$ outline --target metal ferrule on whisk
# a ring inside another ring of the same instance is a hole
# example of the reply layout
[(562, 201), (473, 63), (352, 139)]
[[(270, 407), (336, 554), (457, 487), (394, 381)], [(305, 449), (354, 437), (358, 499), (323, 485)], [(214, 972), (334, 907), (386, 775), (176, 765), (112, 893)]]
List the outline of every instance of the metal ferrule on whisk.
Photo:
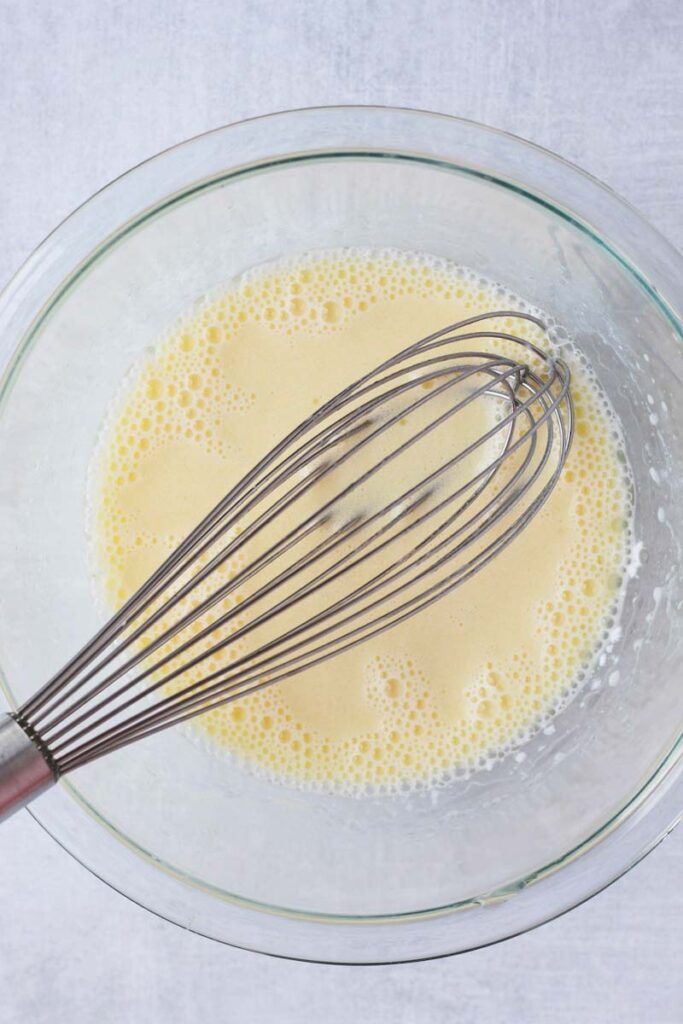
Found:
[(11, 715), (0, 715), (0, 821), (27, 804), (56, 782), (57, 774), (49, 762), (48, 756)]

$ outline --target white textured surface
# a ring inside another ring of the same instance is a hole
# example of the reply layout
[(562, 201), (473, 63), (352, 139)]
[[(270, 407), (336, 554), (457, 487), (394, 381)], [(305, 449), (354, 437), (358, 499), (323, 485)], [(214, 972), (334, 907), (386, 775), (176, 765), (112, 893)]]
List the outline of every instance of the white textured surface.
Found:
[[(424, 107), (471, 117), (525, 136), (586, 167), (638, 206), (679, 248), (683, 242), (683, 7), (678, 0), (607, 0), (592, 4), (579, 0), (252, 0), (0, 0), (0, 283), (4, 281), (50, 228), (93, 191), (135, 162), (181, 139), (227, 121), (286, 107), (343, 102), (371, 102)], [(129, 904), (86, 873), (22, 814), (0, 830), (0, 1020), (2, 1024), (182, 1022), (234, 1019), (248, 1024), (329, 1021), (534, 1024), (551, 1020), (556, 1024), (679, 1024), (683, 1021), (681, 831), (672, 837), (626, 878), (572, 914), (520, 939), (456, 959), (395, 968), (347, 969), (280, 962), (223, 948), (178, 930)]]

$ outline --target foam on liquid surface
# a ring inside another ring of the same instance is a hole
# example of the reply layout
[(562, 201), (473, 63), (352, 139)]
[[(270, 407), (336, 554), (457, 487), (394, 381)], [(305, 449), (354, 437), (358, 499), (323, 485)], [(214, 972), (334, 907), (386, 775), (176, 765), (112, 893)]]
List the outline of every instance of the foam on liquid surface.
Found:
[[(442, 780), (491, 762), (542, 725), (571, 698), (614, 620), (630, 540), (629, 479), (616, 423), (591, 373), (570, 350), (562, 352), (571, 364), (577, 426), (574, 447), (555, 491), (533, 523), (479, 575), (423, 613), (325, 665), (196, 719), (193, 728), (217, 750), (227, 750), (262, 771), (297, 784), (358, 792), (375, 787), (392, 790)], [(525, 309), (523, 301), (449, 263), (409, 253), (360, 251), (317, 255), (251, 273), (181, 322), (136, 371), (109, 416), (94, 458), (91, 480), (92, 552), (105, 600), (112, 608), (125, 599), (244, 472), (290, 429), (341, 387), (412, 341), (464, 317), (498, 308)], [(540, 336), (535, 327), (518, 320), (504, 325), (537, 341)]]

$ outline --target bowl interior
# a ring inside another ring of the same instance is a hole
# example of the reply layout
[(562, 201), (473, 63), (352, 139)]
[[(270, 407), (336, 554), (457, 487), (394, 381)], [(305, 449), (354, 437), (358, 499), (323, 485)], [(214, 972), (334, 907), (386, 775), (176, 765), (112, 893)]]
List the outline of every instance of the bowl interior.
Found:
[[(624, 808), (669, 753), (680, 730), (679, 693), (683, 645), (676, 621), (683, 592), (680, 576), (683, 443), (678, 393), (683, 375), (683, 353), (676, 325), (646, 280), (601, 238), (558, 205), (478, 170), (407, 153), (318, 152), (237, 169), (189, 185), (131, 221), (97, 248), (38, 317), (4, 388), (0, 420), (0, 655), (7, 691), (16, 703), (27, 698), (101, 623), (85, 546), (87, 468), (102, 417), (126, 374), (181, 312), (249, 267), (309, 250), (345, 246), (390, 246), (435, 254), (480, 271), (544, 309), (572, 335), (593, 366), (622, 423), (635, 480), (635, 554), (621, 618), (586, 688), (549, 730), (492, 770), (440, 789), (401, 797), (357, 799), (303, 792), (264, 781), (204, 753), (182, 729), (159, 735), (75, 773), (66, 783), (110, 832), (186, 884), (258, 905), (311, 915), (402, 915), (480, 901), (514, 890), (589, 840)], [(284, 382), (296, 402), (296, 380)]]

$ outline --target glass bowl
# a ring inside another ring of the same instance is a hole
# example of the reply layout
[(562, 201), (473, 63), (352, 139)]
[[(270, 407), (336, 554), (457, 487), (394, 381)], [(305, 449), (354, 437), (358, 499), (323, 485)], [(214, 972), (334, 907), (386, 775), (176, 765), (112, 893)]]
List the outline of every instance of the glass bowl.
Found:
[[(228, 943), (292, 958), (358, 963), (416, 960), (471, 949), (524, 931), (582, 902), (629, 868), (670, 829), (681, 807), (682, 542), (683, 456), (681, 309), (683, 262), (667, 242), (615, 194), (571, 165), (521, 140), (470, 122), (416, 111), (358, 107), (294, 111), (232, 125), (186, 142), (142, 164), (90, 199), (49, 236), (12, 281), (0, 301), (0, 335), (6, 366), (0, 402), (0, 654), (4, 691), (10, 706), (29, 696), (100, 624), (84, 542), (87, 466), (104, 412), (128, 371), (180, 313), (248, 267), (304, 251), (343, 246), (388, 246), (428, 252), (469, 266), (527, 298), (563, 324), (590, 360), (622, 421), (635, 478), (635, 553), (628, 579), (623, 616), (591, 679), (554, 724), (492, 770), (428, 793), (359, 799), (300, 791), (264, 781), (202, 753), (182, 730), (168, 731), (75, 773), (35, 804), (32, 813), (51, 835), (94, 873), (137, 902), (181, 926)], [(296, 401), (296, 380), (284, 382)]]

